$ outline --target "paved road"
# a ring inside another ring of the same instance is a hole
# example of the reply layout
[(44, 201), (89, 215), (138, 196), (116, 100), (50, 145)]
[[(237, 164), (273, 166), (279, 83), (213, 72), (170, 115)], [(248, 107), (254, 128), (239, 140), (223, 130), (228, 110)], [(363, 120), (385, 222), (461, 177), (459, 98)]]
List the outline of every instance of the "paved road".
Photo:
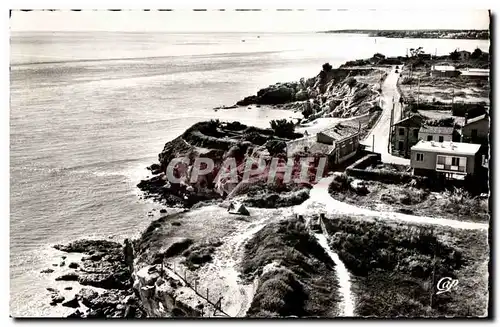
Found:
[[(401, 116), (401, 106), (399, 102), (400, 97), (397, 88), (397, 81), (400, 74), (395, 72), (395, 67), (394, 65), (382, 85), (382, 93), (381, 106), (383, 110), (378, 122), (367, 136), (361, 143), (367, 146), (367, 148), (381, 154), (382, 161), (385, 162), (406, 165), (410, 165), (410, 160), (403, 158), (391, 155), (388, 151), (389, 136), (391, 113), (394, 100), (394, 120), (395, 122), (399, 120)], [(374, 142), (374, 149), (372, 149), (373, 137), (375, 137)]]

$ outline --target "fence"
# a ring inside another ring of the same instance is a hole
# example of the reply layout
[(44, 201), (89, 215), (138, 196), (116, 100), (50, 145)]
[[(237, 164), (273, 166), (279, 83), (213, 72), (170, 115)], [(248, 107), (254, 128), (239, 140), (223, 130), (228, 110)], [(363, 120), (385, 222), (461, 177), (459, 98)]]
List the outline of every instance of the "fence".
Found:
[[(209, 288), (207, 287), (204, 295), (202, 291), (198, 284), (198, 280), (195, 278), (190, 282), (188, 277), (187, 270), (183, 269), (179, 267), (176, 267), (175, 263), (171, 266), (162, 262), (162, 266), (160, 274), (161, 278), (165, 276), (165, 270), (169, 270), (179, 279), (185, 284), (183, 285), (194, 291), (196, 295), (214, 308), (211, 316), (217, 316), (219, 312), (222, 316), (231, 317), (222, 308), (222, 304), (223, 296), (217, 296), (217, 301), (213, 302), (210, 298)], [(201, 310), (201, 317), (205, 316), (204, 306)], [(176, 304), (175, 297), (174, 299), (174, 307)], [(179, 275), (178, 271), (182, 272)], [(210, 312), (207, 310), (207, 314)]]

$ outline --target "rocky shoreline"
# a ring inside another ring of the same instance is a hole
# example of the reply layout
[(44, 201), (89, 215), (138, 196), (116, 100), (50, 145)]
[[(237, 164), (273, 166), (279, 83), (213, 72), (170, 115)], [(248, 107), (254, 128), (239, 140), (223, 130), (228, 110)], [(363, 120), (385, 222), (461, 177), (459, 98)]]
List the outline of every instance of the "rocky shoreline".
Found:
[[(56, 281), (76, 281), (81, 285), (86, 286), (71, 298), (66, 300), (56, 288), (46, 288), (52, 298), (50, 304), (54, 306), (59, 304), (63, 306), (76, 309), (68, 318), (142, 318), (146, 316), (141, 304), (132, 287), (131, 271), (125, 262), (122, 245), (118, 243), (104, 240), (78, 240), (66, 245), (56, 244), (53, 248), (66, 253), (80, 253), (84, 255), (80, 262), (72, 262), (67, 266), (73, 269), (73, 272), (63, 274), (55, 278)], [(102, 289), (102, 292), (98, 292), (94, 288)], [(42, 273), (47, 273), (50, 271), (45, 269)]]

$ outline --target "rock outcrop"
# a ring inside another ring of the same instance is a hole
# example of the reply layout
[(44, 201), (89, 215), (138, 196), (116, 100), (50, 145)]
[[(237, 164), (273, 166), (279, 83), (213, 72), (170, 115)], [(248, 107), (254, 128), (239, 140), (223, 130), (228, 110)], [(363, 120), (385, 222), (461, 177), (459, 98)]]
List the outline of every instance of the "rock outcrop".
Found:
[(364, 68), (343, 66), (337, 69), (332, 69), (330, 65), (326, 64), (317, 76), (306, 80), (302, 79), (298, 82), (278, 83), (259, 90), (256, 95), (248, 96), (236, 104), (243, 106), (254, 104), (273, 105), (283, 109), (289, 109), (302, 112), (305, 118), (311, 120), (320, 117), (340, 117), (344, 118), (367, 113), (374, 104), (373, 102), (380, 93), (376, 84), (368, 84), (356, 81), (356, 77), (373, 75), (373, 79), (377, 80), (379, 76), (386, 77), (385, 73), (381, 70), (368, 67)]

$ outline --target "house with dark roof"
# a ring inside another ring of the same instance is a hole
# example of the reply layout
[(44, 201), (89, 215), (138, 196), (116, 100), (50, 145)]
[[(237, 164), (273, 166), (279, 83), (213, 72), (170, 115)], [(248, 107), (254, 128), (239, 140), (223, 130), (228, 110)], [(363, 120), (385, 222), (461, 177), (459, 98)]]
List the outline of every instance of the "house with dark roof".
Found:
[(462, 129), (462, 142), (484, 144), (488, 144), (489, 136), (489, 130), (490, 120), (488, 114), (485, 114), (469, 119), (466, 117), (465, 123)]
[(419, 139), (419, 130), (422, 125), (423, 119), (420, 115), (413, 115), (403, 119), (393, 124), (391, 134), (391, 153), (394, 155), (400, 156), (408, 158), (410, 155), (410, 151), (411, 147), (417, 143)]
[(314, 136), (293, 140), (287, 142), (287, 157), (294, 157), (298, 155), (308, 154), (313, 155), (323, 155), (327, 157), (329, 166), (335, 165), (343, 162), (352, 157), (356, 154), (359, 147), (359, 136), (360, 128), (359, 124), (344, 122), (322, 131), (318, 133)]

